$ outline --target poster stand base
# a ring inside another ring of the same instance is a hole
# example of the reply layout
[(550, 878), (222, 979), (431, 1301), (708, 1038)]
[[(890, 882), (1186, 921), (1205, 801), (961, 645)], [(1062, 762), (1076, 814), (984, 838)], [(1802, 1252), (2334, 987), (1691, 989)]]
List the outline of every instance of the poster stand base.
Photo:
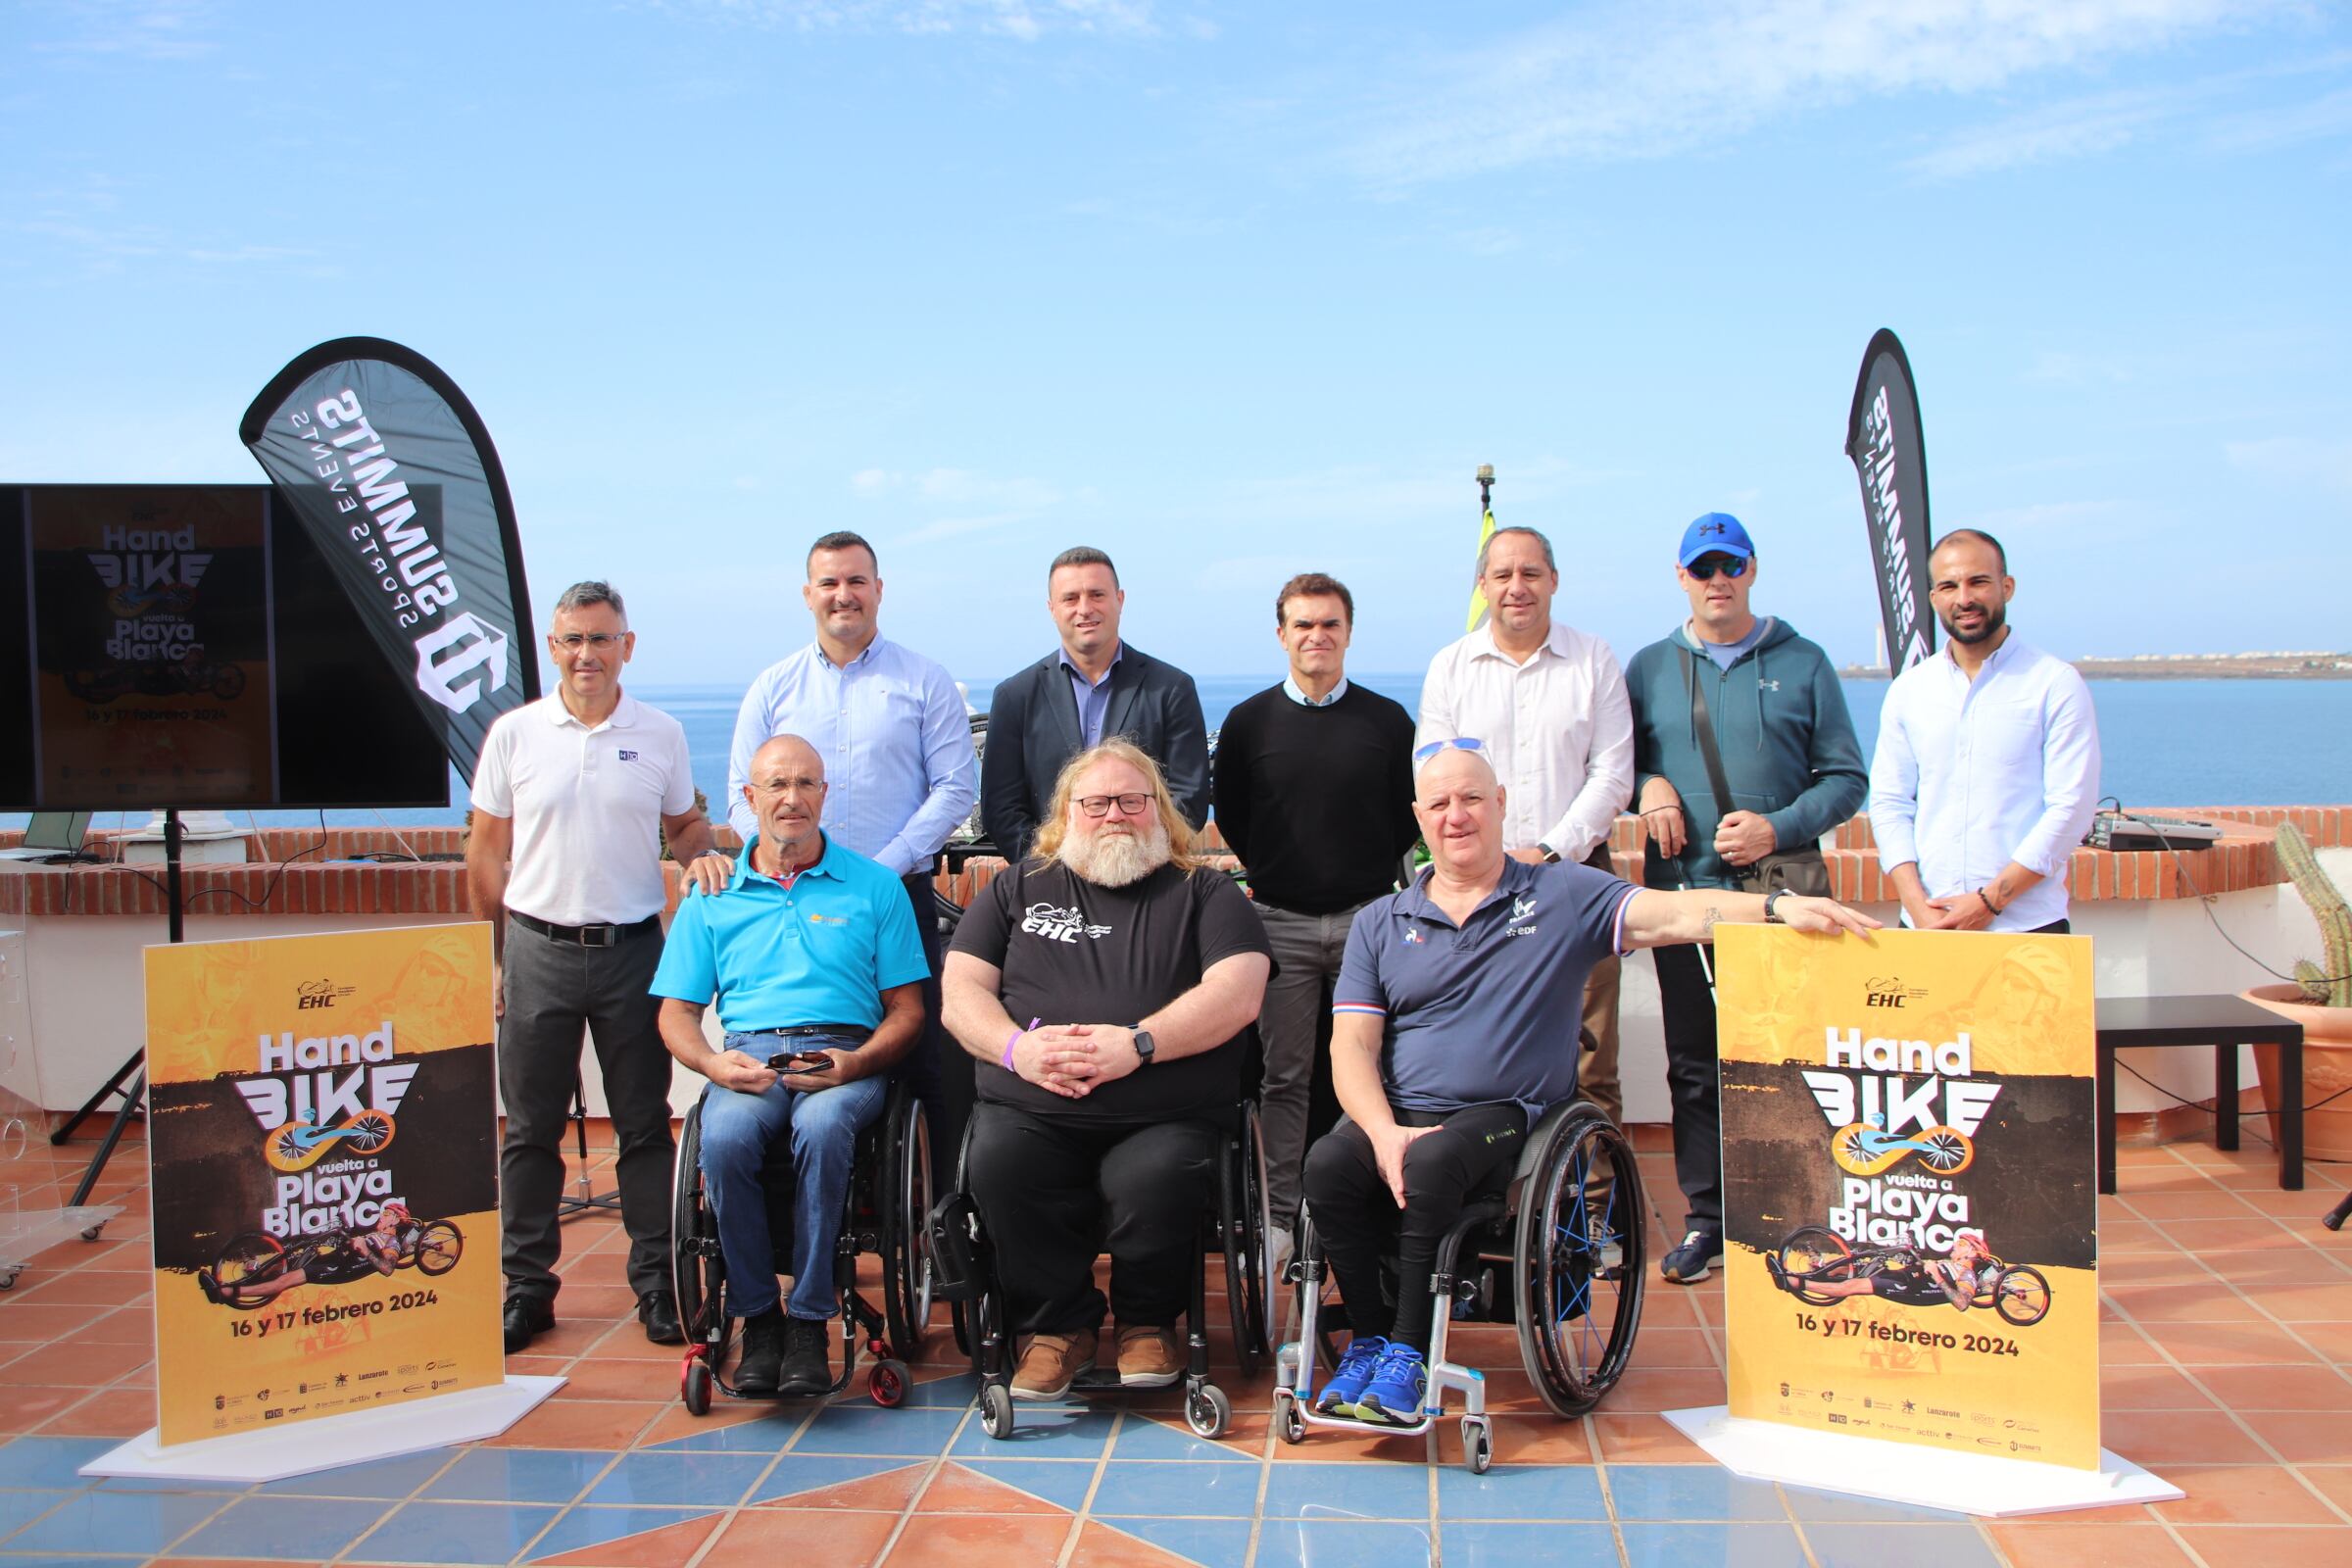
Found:
[(159, 1444), (159, 1429), (151, 1429), (80, 1467), (80, 1476), (139, 1477), (231, 1484), (256, 1484), (498, 1436), (566, 1382), (562, 1376), (508, 1376), (502, 1383), (382, 1408), (370, 1408), (279, 1427), (169, 1446)]
[(2178, 1499), (2185, 1494), (2135, 1464), (2102, 1448), (2097, 1471), (2003, 1457), (1947, 1451), (1913, 1444), (1817, 1432), (1779, 1423), (1731, 1417), (1726, 1405), (1664, 1411), (1664, 1418), (1727, 1468), (1741, 1476), (1903, 1504), (1996, 1518)]

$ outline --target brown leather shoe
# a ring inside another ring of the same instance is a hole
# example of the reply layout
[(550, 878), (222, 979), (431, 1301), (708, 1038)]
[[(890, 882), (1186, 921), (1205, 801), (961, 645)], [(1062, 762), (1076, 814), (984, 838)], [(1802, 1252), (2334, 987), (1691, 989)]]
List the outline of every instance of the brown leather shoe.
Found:
[(1121, 1385), (1130, 1388), (1155, 1388), (1170, 1386), (1184, 1376), (1185, 1364), (1173, 1328), (1122, 1325), (1117, 1336), (1117, 1363)]
[(1020, 1359), (1009, 1389), (1013, 1397), (1022, 1400), (1052, 1400), (1065, 1396), (1077, 1376), (1095, 1366), (1098, 1335), (1093, 1331), (1082, 1331), (1066, 1335), (1041, 1333), (1031, 1337), (1021, 1348)]

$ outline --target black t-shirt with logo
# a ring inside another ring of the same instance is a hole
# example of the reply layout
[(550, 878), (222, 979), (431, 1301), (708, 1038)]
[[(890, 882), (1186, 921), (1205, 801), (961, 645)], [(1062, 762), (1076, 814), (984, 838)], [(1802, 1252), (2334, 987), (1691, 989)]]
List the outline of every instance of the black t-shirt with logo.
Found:
[[(1168, 865), (1122, 889), (1090, 884), (1057, 862), (1007, 869), (973, 900), (950, 947), (1002, 969), (1001, 1000), (1015, 1022), (1134, 1024), (1197, 986), (1208, 966), (1240, 954), (1271, 955), (1261, 920), (1230, 878), (1211, 868), (1189, 874)], [(1076, 1101), (1052, 1094), (990, 1061), (977, 1064), (978, 1098), (1047, 1113), (1102, 1120), (1148, 1120), (1207, 1110), (1230, 1111), (1241, 1094), (1242, 1048), (1239, 1037), (1209, 1052), (1148, 1065)]]

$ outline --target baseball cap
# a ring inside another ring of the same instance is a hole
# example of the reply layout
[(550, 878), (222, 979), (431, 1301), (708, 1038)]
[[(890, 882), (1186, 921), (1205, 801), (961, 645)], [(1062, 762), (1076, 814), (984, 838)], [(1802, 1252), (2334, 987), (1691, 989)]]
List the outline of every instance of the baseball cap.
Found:
[(1753, 558), (1754, 552), (1748, 533), (1737, 517), (1725, 513), (1709, 513), (1693, 520), (1685, 531), (1680, 548), (1679, 564), (1687, 567), (1701, 556), (1714, 551), (1743, 558)]

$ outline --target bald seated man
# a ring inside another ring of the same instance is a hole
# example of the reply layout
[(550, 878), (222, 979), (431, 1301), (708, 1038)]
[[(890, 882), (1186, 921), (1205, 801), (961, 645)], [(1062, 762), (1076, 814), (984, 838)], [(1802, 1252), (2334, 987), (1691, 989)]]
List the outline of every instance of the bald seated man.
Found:
[(1506, 792), (1475, 740), (1435, 740), (1416, 753), (1414, 811), (1433, 862), (1411, 888), (1371, 902), (1354, 917), (1334, 997), (1333, 1080), (1346, 1118), (1307, 1154), (1304, 1196), (1348, 1307), (1355, 1337), (1316, 1404), (1378, 1425), (1409, 1425), (1422, 1400), (1433, 1306), (1428, 1289), (1401, 1289), (1393, 1309), (1382, 1300), (1380, 1256), (1396, 1252), (1400, 1281), (1427, 1281), (1440, 1244), (1470, 1198), (1494, 1189), (1514, 1169), (1529, 1131), (1548, 1108), (1576, 1098), (1580, 1025), (1587, 975), (1595, 962), (1642, 948), (1707, 941), (1718, 923), (1769, 921), (1815, 933), (1866, 933), (1880, 922), (1827, 899), (1708, 889), (1687, 892), (1648, 891), (1573, 860), (1532, 863), (1504, 853)]
[[(754, 753), (744, 793), (758, 824), (721, 898), (695, 885), (677, 910), (654, 984), (663, 1042), (673, 1056), (710, 1081), (703, 1099), (700, 1160), (724, 1257), (726, 1309), (745, 1322), (734, 1389), (745, 1395), (817, 1395), (831, 1391), (826, 1323), (840, 1311), (833, 1264), (858, 1133), (882, 1111), (889, 1074), (920, 1035), (925, 1016), (921, 991), (930, 971), (904, 889), (895, 873), (832, 841), (819, 827), (827, 787), (823, 760), (808, 741), (788, 733), (769, 740)], [(789, 1134), (795, 1174), (790, 1299), (779, 1292), (760, 1171), (770, 1144)], [(715, 996), (725, 1049), (710, 1050), (701, 1020)]]

